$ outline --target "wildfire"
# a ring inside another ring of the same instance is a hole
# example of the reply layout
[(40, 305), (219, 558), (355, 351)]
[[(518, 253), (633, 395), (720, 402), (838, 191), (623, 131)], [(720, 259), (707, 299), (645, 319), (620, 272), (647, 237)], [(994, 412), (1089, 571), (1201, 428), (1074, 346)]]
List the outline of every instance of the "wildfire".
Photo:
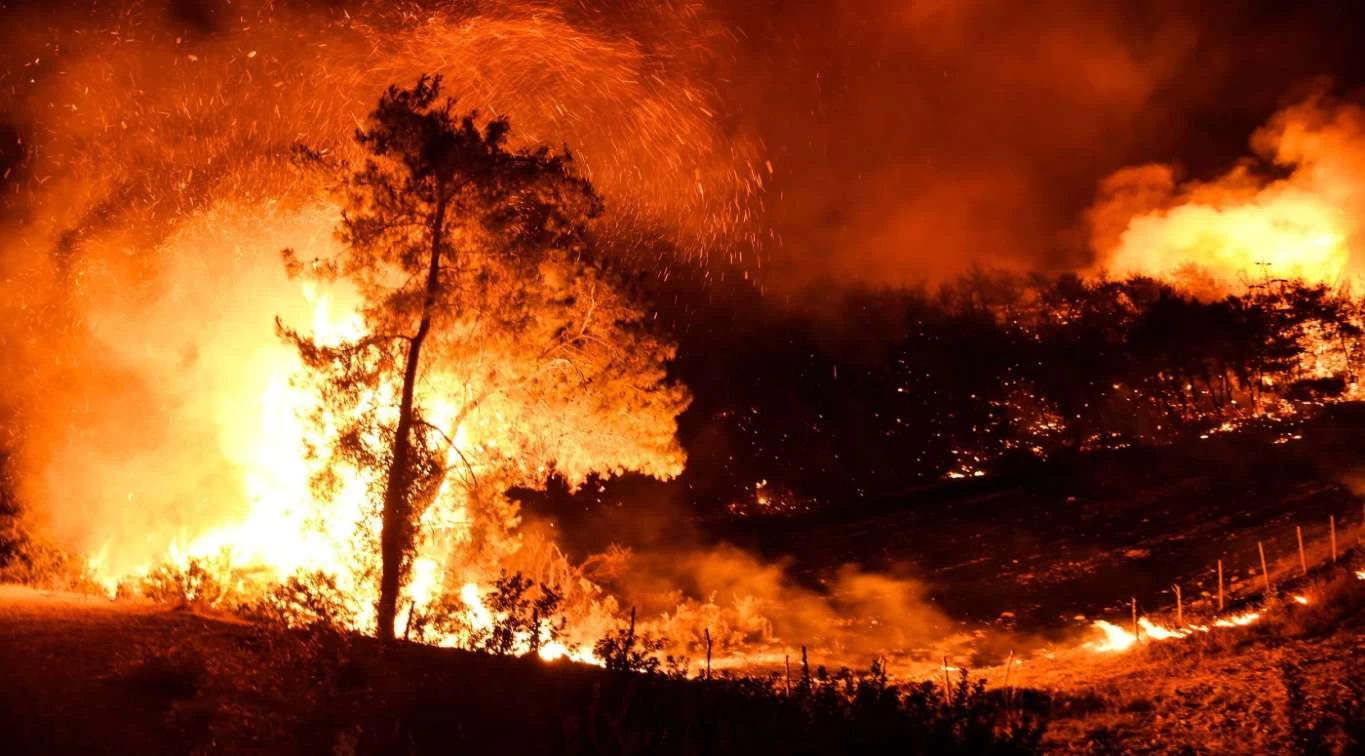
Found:
[(1101, 200), (1091, 209), (1092, 244), (1099, 256), (1096, 266), (1120, 275), (1140, 274), (1179, 281), (1195, 292), (1210, 295), (1271, 279), (1297, 279), (1330, 285), (1345, 284), (1362, 231), (1358, 219), (1365, 204), (1365, 185), (1359, 180), (1359, 167), (1365, 159), (1365, 114), (1358, 107), (1335, 107), (1319, 99), (1283, 111), (1252, 137), (1252, 145), (1262, 163), (1291, 171), (1285, 179), (1263, 179), (1249, 161), (1214, 181), (1180, 183), (1172, 166), (1150, 165), (1124, 169), (1102, 183)]
[[(303, 258), (332, 257), (338, 208), (323, 203), (326, 188), (290, 168), (290, 147), (302, 141), (332, 157), (351, 155), (354, 125), (384, 88), (425, 71), (442, 74), (463, 109), (512, 115), (523, 144), (571, 144), (583, 173), (612, 203), (601, 236), (635, 254), (641, 226), (666, 235), (681, 257), (703, 257), (716, 248), (734, 254), (752, 234), (766, 172), (759, 143), (728, 132), (716, 93), (704, 79), (723, 28), (697, 9), (631, 2), (612, 15), (563, 4), (500, 0), (473, 8), (446, 6), (421, 13), (376, 3), (327, 16), (277, 9), (274, 3), (246, 3), (214, 34), (192, 39), (160, 29), (161, 6), (135, 3), (120, 14), (91, 13), (91, 36), (42, 11), (13, 23), (16, 46), (36, 54), (4, 74), (15, 113), (61, 112), (62, 118), (25, 134), (25, 169), (5, 177), (33, 220), (3, 228), (11, 250), (3, 270), (16, 292), (5, 309), (13, 365), (5, 398), (23, 432), (14, 464), (24, 466), (23, 497), (44, 513), (54, 537), (88, 556), (89, 569), (111, 592), (162, 565), (222, 564), (233, 583), (259, 584), (316, 571), (333, 577), (363, 630), (374, 624), (374, 539), (380, 527), (372, 479), (334, 465), (335, 485), (322, 497), (312, 485), (336, 440), (336, 427), (311, 422), (317, 399), (297, 356), (273, 331), (273, 318), (335, 342), (364, 333), (355, 298), (350, 292), (301, 288), (283, 277), (278, 251), (290, 246)], [(425, 383), (427, 419), (450, 437), (445, 462), (488, 486), (480, 492), (448, 475), (425, 510), (398, 623), (406, 622), (454, 595), (477, 631), (496, 619), (482, 601), (503, 567), (519, 571), (530, 562), (517, 510), (493, 468), (538, 441), (548, 455), (567, 479), (631, 469), (660, 477), (675, 473), (682, 460), (669, 432), (632, 445), (611, 428), (565, 440), (528, 439), (552, 414), (588, 428), (592, 406), (555, 414), (520, 398), (488, 396), (478, 369), (463, 363)], [(570, 585), (573, 611), (593, 633), (611, 613), (550, 544), (530, 567)], [(652, 435), (660, 418), (636, 411), (630, 432)], [(539, 648), (542, 655), (590, 658), (568, 642)], [(513, 485), (550, 472), (547, 461), (528, 461)]]
[[(61, 73), (23, 72), (15, 107), (61, 111), (62, 128), (35, 130), (27, 215), (37, 219), (10, 246), (43, 253), (4, 271), (40, 294), (18, 294), (7, 312), (29, 325), (12, 363), (36, 368), (14, 373), (11, 402), (33, 436), (24, 440), (27, 494), (53, 513), (55, 531), (90, 552), (88, 567), (111, 592), (160, 566), (221, 559), (241, 581), (262, 584), (316, 571), (334, 578), (361, 631), (375, 625), (375, 480), (344, 466), (327, 467), (337, 482), (324, 497), (313, 486), (338, 438), (335, 425), (313, 423), (318, 395), (297, 355), (270, 329), (275, 314), (334, 344), (366, 333), (353, 293), (285, 282), (274, 254), (284, 245), (327, 257), (337, 208), (317, 204), (318, 187), (292, 180), (283, 157), (295, 139), (342, 151), (363, 104), (382, 88), (436, 62), (469, 105), (513, 114), (528, 141), (571, 142), (595, 184), (621, 208), (610, 222), (666, 230), (685, 249), (731, 248), (751, 233), (767, 172), (760, 145), (734, 134), (713, 92), (693, 79), (713, 61), (705, 40), (719, 32), (690, 6), (631, 4), (653, 31), (640, 36), (547, 4), (496, 0), (481, 13), (434, 12), (423, 19), (375, 17), (319, 25), (275, 23), (267, 2), (256, 17), (244, 13), (214, 41), (187, 42), (112, 20), (111, 45), (50, 43)], [(1116, 272), (1246, 282), (1275, 275), (1336, 284), (1347, 274), (1359, 238), (1362, 114), (1312, 103), (1285, 112), (1255, 138), (1258, 154), (1293, 173), (1271, 182), (1242, 167), (1208, 184), (1178, 184), (1171, 169), (1150, 166), (1116, 174), (1093, 214), (1100, 262)], [(487, 631), (499, 619), (483, 598), (502, 565), (522, 548), (518, 511), (507, 501), (488, 502), (447, 476), (425, 510), (398, 621), (409, 623), (454, 596), (472, 632)], [(485, 460), (516, 444), (511, 435), (541, 409), (491, 397), (467, 420), (471, 377), (448, 374), (427, 385), (431, 423), (450, 432), (445, 463), (482, 478)], [(1168, 628), (1141, 617), (1136, 634), (1101, 619), (1094, 651), (1123, 651), (1143, 639), (1164, 640), (1257, 622), (1261, 614), (1251, 612), (1200, 625)], [(755, 482), (750, 510), (790, 513), (803, 506), (791, 493), (766, 481)], [(674, 448), (623, 451), (633, 469), (667, 473), (679, 464)], [(575, 642), (521, 640), (545, 659), (595, 660)], [(35, 345), (52, 309), (69, 317), (56, 349)], [(593, 633), (606, 615), (585, 587), (574, 610)], [(964, 456), (949, 478), (982, 477), (986, 460)], [(914, 603), (895, 591), (868, 592), (893, 596), (885, 605), (907, 612)], [(165, 70), (146, 90), (123, 82)], [(810, 626), (833, 626), (822, 604)], [(448, 632), (432, 641), (453, 646), (465, 638)], [(328, 55), (297, 55), (305, 47)]]
[[(194, 560), (220, 560), (236, 574), (248, 576), (248, 590), (294, 575), (321, 572), (334, 579), (360, 631), (373, 629), (376, 587), (372, 576), (376, 561), (374, 545), (358, 534), (379, 532), (379, 514), (372, 497), (372, 481), (344, 466), (332, 468), (341, 479), (326, 498), (318, 495), (311, 483), (326, 461), (315, 453), (336, 443), (335, 426), (325, 423), (319, 428), (308, 420), (318, 398), (295, 352), (268, 342), (260, 347), (259, 361), (268, 378), (255, 401), (257, 413), (218, 417), (227, 436), (240, 437), (249, 453), (239, 460), (240, 489), (245, 497), (246, 511), (238, 520), (230, 517), (231, 508), (217, 514), (228, 522), (207, 521), (186, 538), (174, 538), (159, 549), (152, 545), (150, 558), (134, 565), (109, 563), (109, 554), (128, 551), (128, 544), (106, 542), (89, 560), (90, 569), (112, 594), (121, 582), (137, 579), (162, 563), (184, 569)], [(458, 549), (470, 539), (471, 514), (460, 492), (447, 480), (436, 497), (438, 504), (427, 509), (420, 522), (428, 536), (421, 541), (405, 591), (407, 618), (422, 614), (442, 598), (452, 565), (461, 561)], [(312, 305), (311, 328), (325, 344), (362, 336), (365, 329), (352, 297), (304, 284), (301, 295)], [(498, 619), (481, 596), (488, 581), (470, 580), (457, 588), (470, 632), (487, 632)], [(496, 446), (496, 439), (474, 440), (461, 423), (448, 452), (448, 464), (468, 464), (479, 446)], [(557, 640), (539, 648), (541, 658), (598, 662), (591, 653)], [(437, 401), (431, 416), (446, 423), (458, 415), (453, 403)], [(449, 633), (425, 639), (439, 645), (453, 646), (467, 641), (466, 635)], [(466, 573), (479, 567), (471, 562), (463, 564)], [(529, 637), (521, 640), (527, 649), (531, 646)]]
[[(177, 438), (184, 448), (157, 449), (177, 465), (142, 468), (135, 449), (123, 449), (125, 465), (91, 465), (82, 478), (42, 477), (63, 534), (89, 554), (88, 569), (112, 593), (163, 566), (184, 570), (193, 562), (212, 565), (220, 579), (248, 595), (292, 576), (322, 573), (334, 580), (358, 631), (373, 631), (379, 518), (372, 479), (327, 457), (336, 442), (336, 424), (317, 414), (319, 392), (293, 347), (282, 342), (272, 328), (272, 314), (314, 333), (322, 343), (338, 343), (366, 333), (357, 295), (346, 289), (288, 281), (277, 253), (285, 245), (319, 257), (332, 253), (336, 207), (322, 205), (281, 213), (234, 203), (191, 218), (157, 251), (171, 262), (156, 285), (168, 287), (151, 308), (139, 302), (124, 304), (110, 293), (124, 289), (93, 274), (85, 290), (92, 329), (114, 356), (125, 357), (129, 378), (147, 382), (177, 400), (156, 408), (186, 430)], [(418, 546), (403, 596), (400, 628), (454, 597), (468, 626), (460, 631), (424, 635), (426, 642), (457, 646), (498, 619), (483, 601), (502, 569), (533, 569), (570, 589), (575, 624), (562, 642), (543, 645), (520, 639), (525, 651), (538, 644), (541, 656), (595, 661), (585, 648), (611, 617), (552, 546), (539, 555), (524, 555), (516, 509), (499, 495), (481, 494), (449, 474), (421, 516)], [(462, 411), (457, 400), (477, 388), (480, 372), (456, 366), (432, 375), (424, 388), (429, 421), (449, 430), (446, 466), (481, 479), (496, 477), (486, 462), (497, 463), (532, 424), (518, 399), (486, 391), (476, 411)], [(647, 433), (641, 446), (613, 434), (579, 435), (584, 447), (553, 451), (570, 474), (580, 475), (603, 459), (664, 476), (680, 465), (680, 452)], [(81, 439), (64, 438), (53, 459), (88, 459), (92, 453)], [(130, 438), (158, 440), (154, 415), (128, 420)], [(643, 429), (660, 420), (658, 439), (672, 437), (671, 421), (636, 414)], [(358, 411), (387, 411), (382, 396), (361, 400)], [(324, 493), (313, 484), (324, 469), (335, 478)], [(222, 250), (225, 240), (234, 245), (219, 255), (194, 256), (195, 250)], [(124, 399), (95, 392), (114, 411)], [(598, 411), (586, 405), (565, 412)], [(221, 287), (228, 276), (241, 285)], [(544, 477), (544, 467), (524, 471)], [(69, 517), (83, 511), (85, 523)]]
[[(366, 481), (352, 475), (343, 479), (334, 496), (320, 502), (311, 490), (311, 479), (319, 471), (309, 449), (333, 444), (328, 428), (313, 428), (305, 419), (316, 400), (297, 356), (282, 344), (266, 342), (259, 345), (251, 360), (266, 377), (264, 386), (254, 400), (232, 398), (228, 406), (257, 405), (254, 413), (219, 415), (220, 431), (245, 453), (236, 459), (239, 488), (246, 504), (244, 515), (232, 517), (239, 507), (231, 505), (203, 523), (186, 523), (185, 534), (175, 537), (160, 550), (154, 544), (141, 563), (108, 562), (110, 553), (128, 553), (130, 544), (106, 541), (90, 560), (90, 568), (112, 592), (120, 581), (145, 575), (160, 562), (184, 568), (191, 560), (223, 557), (234, 568), (267, 579), (279, 579), (302, 572), (322, 572), (334, 576), (363, 622), (372, 621), (373, 587), (357, 575), (358, 554), (350, 552), (356, 530), (366, 524), (378, 528), (377, 513), (370, 511)], [(322, 292), (305, 284), (301, 295), (312, 304), (311, 328), (324, 339), (335, 341), (359, 335), (365, 329), (352, 304), (339, 302), (337, 292)], [(413, 596), (429, 598), (439, 586), (435, 562), (426, 554), (414, 561)]]
[(1133, 219), (1110, 262), (1117, 272), (1146, 274), (1177, 280), (1205, 272), (1224, 282), (1255, 282), (1269, 277), (1301, 279), (1314, 283), (1338, 284), (1351, 256), (1341, 212), (1316, 198), (1295, 194), (1260, 199), (1251, 204), (1228, 206), (1194, 203)]

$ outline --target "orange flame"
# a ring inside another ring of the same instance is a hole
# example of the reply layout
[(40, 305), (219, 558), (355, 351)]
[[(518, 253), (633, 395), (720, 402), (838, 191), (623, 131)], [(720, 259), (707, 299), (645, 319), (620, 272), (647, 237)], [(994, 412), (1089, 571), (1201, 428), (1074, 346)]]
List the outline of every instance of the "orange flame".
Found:
[(1177, 280), (1192, 290), (1212, 295), (1275, 277), (1333, 285), (1344, 283), (1350, 272), (1353, 252), (1360, 248), (1362, 228), (1359, 220), (1365, 207), (1365, 111), (1352, 107), (1334, 107), (1319, 98), (1283, 111), (1253, 136), (1252, 144), (1261, 162), (1290, 171), (1287, 177), (1275, 180), (1264, 179), (1253, 162), (1244, 163), (1214, 181), (1178, 183), (1174, 167), (1149, 165), (1123, 169), (1102, 182), (1100, 199), (1089, 213), (1097, 267), (1122, 276), (1138, 274)]
[[(1129, 650), (1140, 641), (1161, 641), (1186, 638), (1196, 633), (1206, 633), (1211, 632), (1211, 625), (1189, 624), (1182, 627), (1170, 627), (1158, 624), (1144, 616), (1138, 619), (1138, 636), (1129, 630), (1104, 620), (1096, 620), (1091, 626), (1102, 633), (1102, 638), (1085, 643), (1083, 648), (1100, 653), (1121, 652)], [(1261, 620), (1261, 613), (1254, 611), (1216, 619), (1212, 627), (1225, 628), (1245, 626)]]

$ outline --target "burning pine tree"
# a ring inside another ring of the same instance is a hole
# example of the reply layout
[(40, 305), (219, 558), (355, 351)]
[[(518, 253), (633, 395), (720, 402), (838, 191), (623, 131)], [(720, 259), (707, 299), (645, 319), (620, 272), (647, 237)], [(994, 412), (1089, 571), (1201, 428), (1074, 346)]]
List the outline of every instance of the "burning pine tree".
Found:
[[(675, 441), (675, 418), (688, 402), (684, 391), (668, 382), (664, 369), (674, 350), (644, 328), (644, 313), (612, 284), (610, 271), (593, 253), (591, 227), (604, 206), (590, 184), (576, 174), (568, 153), (508, 148), (509, 122), (456, 113), (453, 100), (441, 98), (441, 78), (423, 76), (412, 89), (389, 88), (355, 137), (368, 156), (360, 168), (348, 167), (339, 188), (345, 207), (338, 235), (345, 248), (336, 258), (304, 261), (286, 249), (290, 272), (352, 284), (362, 297), (363, 332), (344, 339), (305, 334), (279, 326), (315, 377), (321, 398), (314, 419), (332, 442), (315, 452), (326, 460), (314, 486), (320, 499), (360, 480), (380, 507), (378, 635), (392, 640), (402, 592), (413, 576), (414, 556), (420, 551), (436, 574), (487, 567), (516, 546), (510, 532), (517, 515), (504, 494), (512, 486), (540, 486), (554, 473), (577, 485), (592, 473), (632, 470), (666, 478), (680, 471), (683, 456)], [(310, 162), (326, 164), (322, 155), (303, 151)]]

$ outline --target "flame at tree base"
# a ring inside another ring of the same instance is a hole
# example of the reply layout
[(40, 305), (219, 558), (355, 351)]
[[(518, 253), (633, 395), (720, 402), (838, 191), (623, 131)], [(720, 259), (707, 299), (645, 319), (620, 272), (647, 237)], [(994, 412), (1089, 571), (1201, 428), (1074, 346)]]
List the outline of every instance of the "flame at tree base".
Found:
[[(295, 350), (275, 334), (271, 315), (278, 312), (285, 322), (303, 323), (324, 343), (356, 338), (366, 331), (353, 292), (288, 281), (277, 256), (280, 245), (319, 257), (332, 253), (336, 207), (320, 205), (291, 210), (234, 204), (197, 214), (157, 250), (171, 265), (144, 285), (155, 299), (152, 307), (128, 295), (118, 270), (86, 261), (96, 272), (80, 292), (94, 339), (121, 364), (126, 384), (153, 387), (161, 402), (117, 429), (127, 434), (129, 445), (121, 450), (97, 448), (104, 439), (67, 436), (54, 443), (37, 495), (61, 505), (50, 507), (54, 536), (87, 555), (87, 571), (112, 596), (160, 573), (195, 573), (235, 597), (258, 597), (291, 578), (325, 574), (343, 601), (353, 630), (374, 632), (379, 514), (368, 475), (343, 465), (329, 465), (325, 452), (336, 443), (334, 425), (317, 419), (318, 390)], [(594, 639), (616, 610), (549, 544), (528, 552), (515, 506), (499, 494), (476, 502), (448, 478), (421, 516), (419, 540), (402, 598), (400, 624), (432, 612), (448, 596), (471, 633), (486, 632), (495, 619), (483, 601), (502, 570), (538, 570), (568, 594), (566, 609), (576, 615), (570, 639), (540, 648), (543, 656), (594, 660), (581, 646)], [(494, 477), (481, 460), (499, 458), (498, 419), (517, 414), (491, 397), (463, 423), (451, 390), (428, 399), (429, 420), (453, 428), (446, 461), (470, 475)], [(58, 465), (98, 457), (124, 460), (124, 464), (89, 464), (80, 478), (57, 475)], [(661, 445), (656, 470), (678, 466), (676, 451)], [(426, 642), (463, 646), (469, 634), (431, 635)], [(158, 422), (173, 428), (183, 449), (164, 446)], [(123, 395), (95, 396), (119, 413)], [(314, 484), (323, 471), (333, 474), (324, 496)], [(138, 445), (151, 445), (155, 457), (142, 464)], [(193, 255), (218, 248), (220, 255)], [(239, 285), (222, 288), (224, 277)]]

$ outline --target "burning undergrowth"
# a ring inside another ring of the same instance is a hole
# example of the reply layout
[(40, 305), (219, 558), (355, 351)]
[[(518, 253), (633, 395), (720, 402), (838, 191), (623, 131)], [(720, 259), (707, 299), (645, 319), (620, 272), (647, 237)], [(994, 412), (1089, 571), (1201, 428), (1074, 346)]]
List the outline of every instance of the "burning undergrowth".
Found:
[[(683, 338), (679, 371), (693, 391), (694, 403), (679, 425), (687, 448), (696, 450), (683, 477), (718, 517), (787, 518), (868, 506), (945, 479), (1026, 475), (1042, 462), (1102, 450), (1170, 444), (1239, 430), (1287, 444), (1301, 439), (1302, 423), (1330, 404), (1357, 398), (1361, 365), (1361, 302), (1351, 292), (1297, 281), (1272, 281), (1207, 301), (1159, 279), (1026, 276), (1000, 271), (980, 271), (932, 289), (846, 293), (834, 307), (838, 329), (802, 318), (782, 318), (753, 333), (735, 333), (720, 325)], [(713, 361), (780, 365), (777, 371), (737, 370), (718, 378), (707, 366)]]
[(953, 623), (930, 603), (924, 584), (906, 575), (867, 571), (847, 564), (817, 585), (803, 585), (783, 563), (770, 563), (731, 546), (631, 554), (626, 571), (607, 583), (628, 603), (639, 606), (658, 618), (649, 624), (671, 642), (673, 653), (699, 661), (710, 651), (719, 667), (781, 668), (804, 647), (822, 663), (854, 665), (871, 658), (887, 657), (901, 673), (907, 663), (927, 661), (945, 653), (961, 653), (971, 639), (954, 634)]

